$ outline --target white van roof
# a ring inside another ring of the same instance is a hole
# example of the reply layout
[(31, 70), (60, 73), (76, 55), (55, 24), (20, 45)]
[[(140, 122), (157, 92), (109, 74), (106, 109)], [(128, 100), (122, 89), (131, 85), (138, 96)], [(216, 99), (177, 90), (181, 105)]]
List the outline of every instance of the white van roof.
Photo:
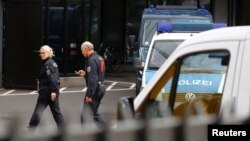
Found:
[(151, 41), (156, 40), (172, 40), (185, 39), (190, 36), (198, 34), (196, 33), (190, 33), (186, 32), (184, 33), (161, 33), (157, 34), (157, 32), (155, 36), (153, 36), (153, 40)]
[(250, 33), (250, 26), (239, 26), (235, 27), (231, 27), (215, 29), (210, 30), (202, 32), (197, 36), (192, 37), (192, 39), (189, 39), (183, 42), (180, 46), (180, 47), (184, 46), (188, 46), (192, 44), (202, 43), (206, 42), (215, 41), (224, 41), (241, 40), (245, 40), (248, 33)]

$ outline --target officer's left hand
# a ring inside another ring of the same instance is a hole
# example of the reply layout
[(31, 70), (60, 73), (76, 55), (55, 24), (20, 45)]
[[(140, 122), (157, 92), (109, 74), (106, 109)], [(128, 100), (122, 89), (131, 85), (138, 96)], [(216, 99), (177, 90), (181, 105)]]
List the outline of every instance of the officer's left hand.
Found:
[(91, 97), (86, 97), (85, 99), (85, 103), (92, 103), (93, 102)]
[(55, 94), (57, 93), (51, 93), (51, 101), (55, 101), (57, 95)]

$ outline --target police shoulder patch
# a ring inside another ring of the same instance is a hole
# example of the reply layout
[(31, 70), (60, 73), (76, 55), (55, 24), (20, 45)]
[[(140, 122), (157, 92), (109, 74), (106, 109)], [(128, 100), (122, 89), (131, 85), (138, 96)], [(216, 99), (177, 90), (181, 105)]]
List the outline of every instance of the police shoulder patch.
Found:
[(55, 63), (51, 64), (54, 66), (52, 67), (57, 67), (59, 66)]
[(89, 67), (91, 66), (87, 67), (87, 72), (90, 72), (91, 71), (91, 67)]
[(48, 77), (51, 73), (50, 68), (49, 70), (49, 66), (46, 66), (46, 75), (48, 75)]
[(50, 75), (51, 73), (49, 69), (47, 69), (46, 72), (47, 75)]

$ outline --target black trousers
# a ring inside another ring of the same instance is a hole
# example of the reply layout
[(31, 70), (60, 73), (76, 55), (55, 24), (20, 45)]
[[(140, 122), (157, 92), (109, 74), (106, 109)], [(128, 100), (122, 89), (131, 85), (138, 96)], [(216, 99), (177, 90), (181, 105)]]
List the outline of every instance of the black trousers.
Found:
[(33, 113), (31, 119), (29, 123), (29, 127), (34, 128), (38, 125), (41, 119), (42, 114), (48, 105), (49, 105), (50, 108), (53, 115), (55, 121), (57, 125), (57, 127), (61, 129), (63, 126), (64, 128), (64, 121), (63, 116), (60, 109), (59, 104), (59, 98), (55, 98), (57, 99), (54, 101), (49, 100), (51, 99), (46, 99), (38, 97), (38, 99)]
[[(99, 106), (104, 95), (105, 95), (106, 91), (106, 90), (103, 84), (102, 84), (98, 86), (96, 91), (94, 95), (93, 97), (92, 95), (92, 101), (94, 102), (90, 103), (85, 103), (84, 101), (83, 106), (81, 116), (81, 123), (85, 122), (84, 121), (84, 117), (88, 117), (83, 115), (86, 114), (92, 114), (95, 121), (102, 121), (102, 119), (98, 113)], [(86, 96), (85, 96), (84, 100), (85, 100)]]

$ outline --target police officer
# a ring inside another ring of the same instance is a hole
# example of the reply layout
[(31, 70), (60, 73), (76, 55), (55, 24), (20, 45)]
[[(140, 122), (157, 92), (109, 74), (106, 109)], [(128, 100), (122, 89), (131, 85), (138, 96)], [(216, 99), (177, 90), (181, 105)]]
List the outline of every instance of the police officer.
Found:
[(47, 45), (45, 45), (41, 47), (39, 52), (42, 62), (39, 79), (39, 92), (38, 90), (39, 95), (37, 101), (34, 111), (29, 123), (29, 128), (35, 129), (34, 128), (39, 124), (41, 116), (46, 107), (49, 105), (55, 121), (59, 129), (63, 128), (64, 122), (63, 116), (62, 114), (59, 105), (59, 74), (58, 67), (56, 63), (52, 58), (54, 55), (52, 48)]
[(104, 82), (105, 64), (103, 58), (97, 54), (94, 50), (94, 48), (93, 44), (87, 41), (86, 40), (83, 44), (82, 42), (81, 49), (82, 53), (85, 58), (85, 70), (80, 70), (76, 73), (78, 74), (85, 77), (87, 88), (86, 95), (85, 95), (83, 108), (81, 116), (81, 122), (83, 122), (83, 116), (86, 104), (87, 105), (88, 105), (92, 111), (93, 112), (94, 120), (97, 121), (102, 121), (102, 120), (98, 113), (98, 109), (101, 101), (105, 93), (105, 88), (103, 82)]

